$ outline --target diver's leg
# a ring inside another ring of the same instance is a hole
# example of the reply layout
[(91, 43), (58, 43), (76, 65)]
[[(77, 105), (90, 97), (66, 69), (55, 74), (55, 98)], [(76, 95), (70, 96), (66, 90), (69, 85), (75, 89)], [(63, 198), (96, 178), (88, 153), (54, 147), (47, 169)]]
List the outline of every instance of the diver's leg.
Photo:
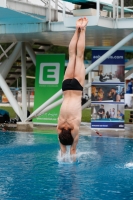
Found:
[(67, 67), (66, 70), (64, 77), (64, 81), (66, 79), (72, 79), (74, 76), (75, 62), (76, 58), (76, 54), (77, 44), (79, 37), (79, 28), (82, 24), (82, 20), (83, 21), (81, 17), (78, 21), (77, 19), (76, 28), (76, 30), (70, 42), (69, 47), (69, 62)]
[(86, 26), (88, 22), (87, 18), (83, 18), (83, 20), (82, 27), (81, 27), (79, 39), (77, 45), (77, 49), (76, 62), (74, 74), (74, 78), (76, 78), (82, 86), (84, 85), (85, 75), (84, 57), (85, 43), (85, 38)]

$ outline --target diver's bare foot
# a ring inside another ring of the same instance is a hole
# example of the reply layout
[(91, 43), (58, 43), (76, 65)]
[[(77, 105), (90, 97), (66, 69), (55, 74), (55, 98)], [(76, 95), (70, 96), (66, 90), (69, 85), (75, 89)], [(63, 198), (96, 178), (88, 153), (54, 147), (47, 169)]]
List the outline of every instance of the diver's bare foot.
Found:
[(86, 29), (86, 27), (88, 23), (88, 19), (85, 17), (84, 16), (82, 23), (81, 29)]
[(81, 18), (77, 20), (76, 25), (77, 30), (78, 29), (82, 27), (83, 19), (84, 18)]

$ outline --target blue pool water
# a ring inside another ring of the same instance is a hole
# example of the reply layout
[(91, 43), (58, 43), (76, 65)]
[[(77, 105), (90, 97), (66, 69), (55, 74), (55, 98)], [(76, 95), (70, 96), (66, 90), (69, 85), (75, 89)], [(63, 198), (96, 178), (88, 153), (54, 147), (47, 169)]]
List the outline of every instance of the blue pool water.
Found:
[(58, 135), (21, 133), (7, 132), (0, 132), (0, 200), (78, 200), (126, 200), (133, 200), (133, 140), (131, 139), (100, 137), (88, 137), (81, 136), (78, 145), (77, 162), (73, 164), (71, 163), (62, 164), (59, 155), (59, 147), (57, 137)]

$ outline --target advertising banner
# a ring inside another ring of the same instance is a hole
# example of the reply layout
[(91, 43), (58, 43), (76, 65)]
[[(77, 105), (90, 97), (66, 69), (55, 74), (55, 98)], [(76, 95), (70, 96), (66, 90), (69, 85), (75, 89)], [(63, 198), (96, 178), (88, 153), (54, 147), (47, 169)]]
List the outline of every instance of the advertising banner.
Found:
[[(65, 55), (61, 54), (47, 54), (45, 55), (37, 55), (36, 60), (36, 72), (35, 89), (34, 106), (34, 110), (38, 108), (40, 106), (55, 94), (61, 89), (62, 85), (63, 78), (64, 74), (65, 60)], [(57, 124), (58, 117), (60, 108), (60, 105), (51, 110), (40, 116), (39, 116), (33, 120), (34, 123), (38, 123)], [(56, 101), (62, 97), (59, 97), (59, 98), (54, 101)]]
[[(120, 50), (118, 51), (117, 51), (108, 58), (102, 63), (93, 70), (92, 69), (92, 73), (91, 100), (91, 128), (96, 129), (96, 128), (101, 129), (124, 129), (124, 106), (125, 102), (124, 97), (124, 80), (125, 58), (124, 56), (125, 52)], [(92, 62), (94, 62), (107, 52), (106, 50), (93, 50), (92, 53)]]

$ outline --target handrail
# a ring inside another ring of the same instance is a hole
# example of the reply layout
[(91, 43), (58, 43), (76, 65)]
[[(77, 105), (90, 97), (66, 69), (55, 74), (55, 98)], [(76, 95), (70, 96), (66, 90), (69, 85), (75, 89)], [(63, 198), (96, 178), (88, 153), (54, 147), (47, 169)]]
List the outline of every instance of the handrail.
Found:
[(124, 13), (130, 14), (128, 13), (132, 13), (133, 15), (133, 10), (129, 8), (133, 8), (133, 6), (124, 7), (124, 0), (121, 0), (120, 2), (120, 6), (119, 4), (119, 0), (113, 0), (113, 18), (115, 19), (119, 18), (119, 10), (120, 12), (120, 18), (124, 18), (124, 16), (125, 18)]
[[(63, 4), (60, 0), (56, 0), (52, 0), (53, 3), (56, 4), (56, 1), (58, 2), (58, 7), (62, 9), (63, 11)], [(46, 6), (49, 5), (49, 0), (41, 0)], [(70, 9), (67, 7), (66, 6), (66, 11), (70, 12), (71, 13), (72, 13)]]
[[(63, 11), (63, 3), (59, 0), (58, 1), (58, 5)], [(68, 12), (72, 12), (71, 11), (67, 6), (66, 9)], [(55, 3), (56, 3), (57, 0), (51, 0)], [(61, 5), (60, 6), (60, 4), (61, 4)]]
[(58, 22), (58, 13), (63, 13), (63, 19), (65, 14), (72, 15), (73, 15), (72, 11), (68, 8), (65, 6), (64, 5), (64, 1), (63, 3), (59, 0), (41, 0), (45, 5), (46, 6), (49, 8), (49, 18), (48, 16), (49, 20), (49, 25), (51, 21), (51, 11), (52, 5), (53, 3), (56, 11), (56, 16), (55, 18)]

